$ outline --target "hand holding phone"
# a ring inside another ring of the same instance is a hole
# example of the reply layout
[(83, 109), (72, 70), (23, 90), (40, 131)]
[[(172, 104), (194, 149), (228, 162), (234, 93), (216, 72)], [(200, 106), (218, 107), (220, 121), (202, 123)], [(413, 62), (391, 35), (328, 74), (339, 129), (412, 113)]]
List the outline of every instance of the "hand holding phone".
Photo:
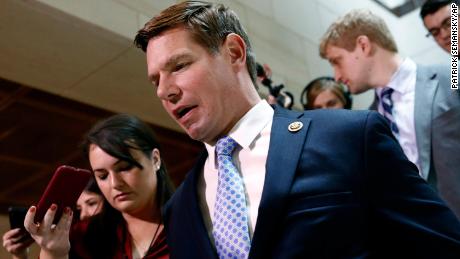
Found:
[[(5, 239), (11, 239), (12, 242), (8, 242), (10, 245), (10, 247), (4, 249), (11, 249), (15, 250), (17, 247), (21, 248), (25, 245), (30, 245), (31, 238), (29, 234), (24, 227), (24, 221), (28, 208), (24, 207), (14, 206), (10, 206), (8, 209), (9, 219), (10, 225), (10, 229), (16, 231), (11, 231), (7, 232), (4, 236), (4, 243), (5, 245)], [(19, 228), (21, 230), (15, 230)]]
[(27, 231), (23, 228), (14, 228), (4, 233), (2, 238), (3, 240), (3, 246), (5, 250), (13, 256), (13, 258), (27, 258), (27, 249), (34, 241)]
[(43, 220), (45, 214), (52, 204), (57, 204), (57, 210), (53, 222), (56, 224), (59, 220), (65, 208), (68, 207), (75, 210), (77, 200), (90, 179), (91, 175), (90, 171), (69, 166), (64, 165), (57, 168), (51, 180), (48, 184), (41, 198), (37, 205), (37, 209), (34, 220), (39, 223)]

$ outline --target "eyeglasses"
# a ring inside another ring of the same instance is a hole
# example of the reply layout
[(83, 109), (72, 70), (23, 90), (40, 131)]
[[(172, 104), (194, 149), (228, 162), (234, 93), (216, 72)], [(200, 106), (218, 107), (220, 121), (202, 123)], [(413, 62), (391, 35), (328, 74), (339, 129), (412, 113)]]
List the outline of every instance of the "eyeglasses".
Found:
[(441, 29), (448, 30), (450, 30), (451, 24), (451, 17), (446, 17), (448, 18), (444, 19), (440, 26), (441, 27), (437, 27), (430, 29), (426, 35), (426, 37), (429, 37), (431, 35), (436, 38), (437, 37), (438, 37), (441, 31)]

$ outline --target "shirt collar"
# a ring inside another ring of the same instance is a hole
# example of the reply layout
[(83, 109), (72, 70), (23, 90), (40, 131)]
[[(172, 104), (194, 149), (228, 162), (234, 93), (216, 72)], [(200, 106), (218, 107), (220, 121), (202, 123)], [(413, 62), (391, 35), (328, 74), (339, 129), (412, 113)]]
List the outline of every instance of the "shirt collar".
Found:
[[(401, 64), (398, 69), (392, 76), (389, 83), (385, 87), (391, 88), (395, 91), (403, 94), (414, 90), (414, 85), (410, 83), (411, 77), (415, 75), (416, 71), (416, 63), (409, 58), (405, 58)], [(379, 96), (384, 87), (380, 87), (377, 91)]]
[[(262, 100), (251, 108), (235, 125), (230, 131), (228, 135), (238, 143), (243, 149), (247, 148), (251, 148), (251, 144), (253, 143), (256, 138), (270, 121), (272, 119), (274, 112), (273, 108), (264, 100)], [(205, 143), (205, 146), (207, 150), (210, 161), (215, 161), (215, 145), (212, 145)]]

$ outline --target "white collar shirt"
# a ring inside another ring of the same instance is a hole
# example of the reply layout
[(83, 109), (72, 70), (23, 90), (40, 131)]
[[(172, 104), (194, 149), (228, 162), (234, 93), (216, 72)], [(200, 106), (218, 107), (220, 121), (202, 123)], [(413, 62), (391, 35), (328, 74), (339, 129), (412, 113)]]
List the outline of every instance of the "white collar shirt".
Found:
[[(231, 130), (228, 135), (238, 143), (241, 148), (237, 148), (233, 154), (233, 160), (239, 171), (242, 175), (246, 193), (246, 199), (248, 207), (249, 219), (249, 231), (252, 238), (257, 219), (259, 206), (262, 194), (265, 177), (265, 166), (267, 159), (270, 137), (271, 127), (273, 119), (274, 109), (264, 100), (262, 100), (248, 111)], [(210, 238), (213, 242), (212, 231), (212, 220), (214, 217), (214, 207), (216, 199), (218, 177), (217, 162), (215, 152), (215, 145), (205, 144), (208, 154), (201, 176), (198, 183), (198, 194), (201, 212)]]
[[(399, 133), (396, 137), (408, 159), (418, 167), (420, 174), (426, 180), (428, 172), (420, 172), (421, 167), (420, 167), (415, 130), (414, 113), (414, 107), (416, 80), (416, 71), (417, 67), (415, 62), (408, 58), (405, 58), (397, 70), (392, 76), (389, 83), (385, 86), (393, 89), (394, 90), (391, 96), (393, 103), (393, 107), (392, 114), (399, 131)], [(379, 101), (378, 111), (383, 115), (383, 109), (381, 101)], [(383, 87), (380, 87), (376, 89), (377, 94), (380, 98)]]

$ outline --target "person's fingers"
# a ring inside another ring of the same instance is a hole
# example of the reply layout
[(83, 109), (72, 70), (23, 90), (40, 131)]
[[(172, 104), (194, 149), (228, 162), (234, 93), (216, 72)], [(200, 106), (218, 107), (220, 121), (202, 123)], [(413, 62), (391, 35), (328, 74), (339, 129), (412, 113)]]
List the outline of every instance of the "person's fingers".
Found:
[(15, 241), (11, 239), (4, 241), (3, 245), (6, 250), (10, 253), (15, 254), (23, 251), (33, 243), (34, 241), (30, 236), (27, 238), (26, 239), (24, 234), (22, 237), (23, 239), (19, 241)]
[(20, 234), (13, 236), (9, 239), (12, 243), (16, 243), (20, 242), (23, 238), (25, 238), (27, 234), (22, 232)]
[(47, 211), (40, 226), (44, 231), (50, 230), (57, 210), (57, 205), (53, 203)]
[(68, 214), (67, 221), (65, 225), (65, 229), (69, 232), (72, 224), (73, 219), (73, 215), (74, 215), (72, 210), (69, 208), (67, 208), (67, 212), (66, 213)]
[(20, 228), (17, 228), (10, 230), (6, 232), (3, 236), (3, 239), (4, 241), (15, 237), (16, 236), (17, 236), (21, 233), (21, 229)]
[(5, 244), (4, 245), (5, 250), (6, 250), (10, 253), (15, 253), (18, 246), (19, 245), (15, 244), (9, 242)]
[(64, 212), (59, 222), (58, 221), (57, 229), (69, 232), (71, 226), (73, 215), (73, 214), (72, 210), (68, 207), (67, 206), (64, 210)]
[(10, 253), (16, 253), (20, 250), (24, 249), (25, 248), (24, 244), (20, 243), (16, 243), (18, 244), (11, 244), (7, 247), (4, 248)]
[(24, 221), (24, 226), (27, 231), (32, 234), (36, 234), (38, 231), (39, 224), (35, 224), (34, 219), (36, 211), (36, 207), (35, 206), (31, 206), (26, 214)]
[(6, 248), (11, 246), (15, 241), (15, 240), (17, 237), (17, 232), (15, 236), (15, 232), (10, 230), (11, 231), (6, 232), (3, 236), (3, 241), (2, 245)]
[(3, 243), (2, 244), (5, 249), (7, 249), (7, 248), (11, 242), (11, 241), (12, 240), (3, 238)]
[(3, 246), (7, 251), (11, 253), (12, 252), (17, 251), (17, 249), (21, 249), (22, 246), (26, 247), (26, 243), (20, 242), (17, 241), (19, 240), (9, 239), (8, 239), (3, 241)]
[(16, 249), (22, 250), (26, 248), (32, 244), (33, 243), (33, 239), (28, 239), (23, 242), (15, 243), (14, 246)]

